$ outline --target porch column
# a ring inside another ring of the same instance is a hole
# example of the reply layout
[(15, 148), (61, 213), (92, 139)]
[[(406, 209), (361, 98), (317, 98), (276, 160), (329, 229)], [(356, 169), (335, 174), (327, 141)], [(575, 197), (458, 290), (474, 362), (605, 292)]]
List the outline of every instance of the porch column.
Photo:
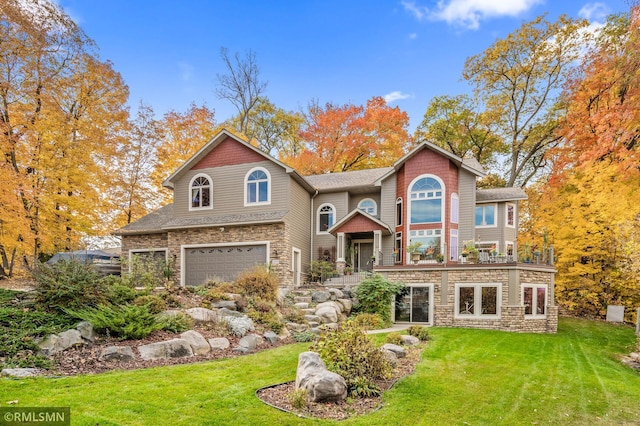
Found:
[(374, 252), (373, 254), (375, 259), (374, 263), (374, 267), (375, 266), (380, 264), (381, 249), (382, 249), (381, 245), (382, 239), (382, 231), (378, 230), (374, 230), (373, 232), (374, 236), (373, 247)]
[(345, 244), (346, 241), (344, 232), (338, 232), (337, 235), (336, 258), (336, 268), (339, 273), (343, 274), (346, 264), (345, 257), (345, 253), (346, 249)]

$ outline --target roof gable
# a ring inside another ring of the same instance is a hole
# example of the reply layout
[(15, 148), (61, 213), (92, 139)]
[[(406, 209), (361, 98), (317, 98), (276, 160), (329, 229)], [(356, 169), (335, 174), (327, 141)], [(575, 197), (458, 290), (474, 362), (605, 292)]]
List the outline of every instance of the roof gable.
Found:
[(348, 233), (355, 232), (369, 232), (377, 230), (383, 231), (387, 235), (393, 234), (392, 233), (391, 229), (383, 222), (363, 211), (359, 209), (355, 209), (348, 214), (330, 228), (328, 232), (334, 235), (339, 232), (344, 232)]

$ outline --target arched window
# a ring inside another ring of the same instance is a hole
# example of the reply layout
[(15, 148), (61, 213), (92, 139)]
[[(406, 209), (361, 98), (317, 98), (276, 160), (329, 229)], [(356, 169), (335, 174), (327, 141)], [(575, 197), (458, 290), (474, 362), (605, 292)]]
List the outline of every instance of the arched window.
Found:
[(361, 200), (358, 205), (358, 209), (359, 209), (373, 216), (377, 215), (377, 204), (373, 199), (367, 198), (362, 200)]
[(454, 193), (454, 194), (451, 195), (451, 222), (454, 223), (459, 223), (459, 199), (458, 195)]
[(328, 229), (332, 227), (335, 222), (335, 207), (330, 204), (324, 204), (319, 207), (318, 211), (317, 220), (318, 225), (317, 230), (318, 233), (327, 233)]
[(270, 174), (265, 168), (255, 168), (250, 170), (245, 179), (245, 205), (264, 204), (270, 204)]
[(411, 208), (410, 221), (412, 224), (425, 223), (435, 223), (442, 222), (442, 206), (443, 190), (442, 185), (439, 181), (432, 177), (423, 177), (416, 180), (412, 185), (410, 189), (410, 210)]
[(197, 174), (191, 181), (190, 185), (191, 193), (189, 209), (191, 210), (198, 209), (208, 209), (212, 208), (212, 186), (210, 178), (206, 175), (202, 174)]

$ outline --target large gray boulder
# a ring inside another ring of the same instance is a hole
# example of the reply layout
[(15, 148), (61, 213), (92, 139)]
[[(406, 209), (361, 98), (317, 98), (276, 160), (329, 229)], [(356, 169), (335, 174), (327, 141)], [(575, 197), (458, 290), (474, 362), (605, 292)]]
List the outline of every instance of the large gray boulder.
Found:
[(252, 351), (256, 349), (263, 341), (262, 337), (256, 334), (251, 333), (243, 337), (239, 340), (239, 347), (248, 349), (246, 351)]
[(219, 317), (235, 317), (240, 318), (246, 316), (243, 313), (223, 307), (223, 308), (218, 309), (217, 313)]
[(272, 331), (266, 331), (263, 336), (270, 344), (274, 344), (278, 342), (279, 338), (277, 334)]
[(226, 349), (230, 347), (230, 343), (228, 339), (223, 337), (219, 337), (221, 338), (212, 338), (208, 339), (208, 342), (211, 348), (211, 350), (222, 350)]
[(417, 337), (409, 335), (401, 335), (403, 345), (412, 346), (419, 345), (420, 341)]
[(131, 361), (135, 359), (135, 355), (131, 347), (127, 346), (110, 346), (103, 349), (100, 354), (99, 359), (101, 361)]
[(32, 377), (37, 375), (39, 371), (37, 368), (5, 368), (0, 371), (0, 376), (15, 377), (15, 378)]
[(345, 315), (349, 315), (351, 312), (353, 305), (353, 301), (352, 303), (351, 299), (341, 298), (342, 299), (337, 299), (337, 302), (343, 307), (342, 311)]
[(343, 305), (340, 303), (336, 301), (325, 301), (327, 302), (318, 303), (320, 304), (316, 305), (316, 310), (320, 308), (327, 307), (331, 307), (335, 309), (338, 314), (342, 313), (343, 309)]
[(330, 299), (333, 300), (344, 298), (344, 293), (340, 290), (335, 288), (331, 288), (327, 290), (331, 293), (331, 295)]
[(212, 308), (218, 309), (223, 308), (235, 311), (237, 310), (237, 305), (235, 301), (231, 300), (232, 301), (218, 301), (211, 304)]
[(87, 321), (81, 321), (76, 327), (82, 338), (94, 344), (97, 334), (94, 330), (92, 324)]
[(189, 357), (193, 356), (193, 351), (188, 341), (181, 339), (171, 339), (171, 340), (143, 345), (138, 347), (138, 350), (143, 360), (151, 360), (167, 358), (174, 358)]
[(381, 347), (383, 351), (384, 350), (392, 352), (396, 355), (397, 358), (402, 358), (406, 357), (406, 352), (404, 348), (398, 345), (393, 344), (389, 343), (386, 343)]
[(192, 318), (195, 322), (213, 322), (217, 321), (218, 317), (215, 311), (205, 308), (199, 307), (187, 309), (186, 308), (185, 313)]
[(313, 352), (304, 352), (299, 355), (299, 360), (296, 375), (296, 380), (295, 385), (296, 389), (300, 388), (308, 390), (309, 399), (313, 402), (325, 402), (340, 401), (346, 399), (347, 393), (347, 386), (343, 377), (335, 373), (328, 371), (323, 361), (317, 353)]
[(77, 329), (72, 329), (60, 333), (56, 335), (52, 334), (37, 343), (41, 354), (47, 356), (51, 356), (63, 351), (72, 347), (85, 345), (87, 343), (82, 337), (81, 333)]
[(318, 316), (323, 323), (334, 323), (338, 321), (339, 314), (333, 306), (324, 306), (319, 308), (315, 311), (315, 315)]
[(195, 356), (196, 355), (203, 355), (208, 353), (212, 349), (207, 341), (201, 334), (194, 330), (189, 330), (182, 333), (180, 337), (188, 342)]
[(328, 301), (331, 299), (331, 293), (328, 291), (321, 290), (319, 291), (314, 291), (311, 296), (312, 300), (312, 302), (316, 303), (320, 303)]

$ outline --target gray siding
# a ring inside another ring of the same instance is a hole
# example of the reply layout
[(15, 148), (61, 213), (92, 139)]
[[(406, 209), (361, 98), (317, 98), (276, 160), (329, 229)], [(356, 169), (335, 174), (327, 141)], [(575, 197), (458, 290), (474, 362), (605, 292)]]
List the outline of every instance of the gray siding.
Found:
[[(191, 217), (234, 214), (240, 212), (244, 213), (282, 211), (288, 209), (290, 192), (289, 182), (290, 178), (282, 167), (270, 161), (261, 162), (194, 170), (190, 170), (176, 182), (174, 192), (174, 217)], [(247, 172), (256, 167), (262, 167), (269, 171), (271, 178), (271, 205), (244, 206), (244, 198), (245, 194), (244, 183)], [(207, 209), (189, 212), (190, 194), (189, 182), (194, 176), (203, 173), (211, 177), (213, 184), (213, 209)]]
[(311, 254), (311, 260), (317, 260), (318, 247), (329, 248), (336, 246), (336, 238), (330, 234), (318, 234), (317, 231), (317, 223), (316, 225), (318, 210), (322, 204), (328, 203), (332, 204), (336, 210), (336, 216), (334, 222), (335, 223), (348, 214), (349, 200), (349, 196), (347, 192), (339, 192), (335, 193), (320, 194), (314, 199), (313, 206), (313, 221), (311, 231), (313, 234), (313, 250)]
[(369, 198), (376, 202), (377, 206), (377, 215), (374, 217), (380, 217), (381, 202), (379, 193), (374, 193), (370, 194), (359, 194), (351, 196), (349, 200), (349, 212), (357, 208), (359, 203), (363, 200)]
[(310, 247), (311, 236), (309, 231), (311, 226), (311, 199), (310, 194), (291, 178), (290, 183), (290, 202), (289, 213), (286, 218), (287, 226), (289, 230), (290, 242), (291, 246), (300, 249), (302, 258), (301, 263), (304, 272), (311, 259)]
[(475, 218), (476, 176), (462, 169), (459, 169), (459, 201), (460, 205), (459, 218), (459, 243), (461, 246), (464, 241), (475, 240)]

